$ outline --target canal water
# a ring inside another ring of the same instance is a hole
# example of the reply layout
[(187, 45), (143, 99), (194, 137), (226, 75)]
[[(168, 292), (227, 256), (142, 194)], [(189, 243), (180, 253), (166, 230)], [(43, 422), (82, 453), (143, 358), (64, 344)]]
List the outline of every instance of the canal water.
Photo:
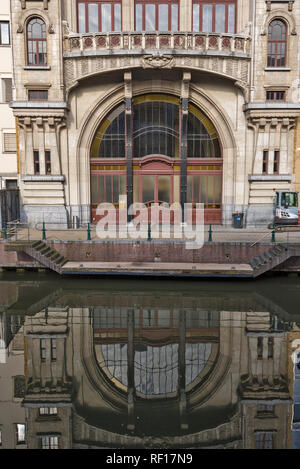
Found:
[(26, 273), (1, 273), (0, 285), (0, 448), (54, 449), (59, 448), (160, 449), (239, 448), (300, 448), (300, 277), (279, 277), (247, 281), (163, 280), (115, 279), (62, 279), (53, 274)]

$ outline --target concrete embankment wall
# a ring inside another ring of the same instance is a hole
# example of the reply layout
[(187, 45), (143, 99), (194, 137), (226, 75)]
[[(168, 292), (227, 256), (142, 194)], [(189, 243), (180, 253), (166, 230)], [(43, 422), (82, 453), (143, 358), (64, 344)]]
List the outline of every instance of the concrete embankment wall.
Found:
[[(149, 241), (132, 242), (124, 241), (54, 241), (48, 240), (47, 244), (57, 250), (66, 258), (70, 261), (78, 262), (82, 261), (101, 262), (152, 262), (156, 260), (163, 262), (206, 263), (237, 264), (248, 263), (253, 258), (269, 250), (273, 245), (270, 243), (258, 244), (252, 247), (250, 243), (207, 243), (200, 249), (187, 249), (185, 242)], [(41, 267), (39, 263), (23, 252), (9, 252), (5, 251), (5, 242), (0, 242), (0, 267)], [(288, 271), (291, 264), (291, 270), (300, 270), (300, 258), (292, 258), (284, 264)]]

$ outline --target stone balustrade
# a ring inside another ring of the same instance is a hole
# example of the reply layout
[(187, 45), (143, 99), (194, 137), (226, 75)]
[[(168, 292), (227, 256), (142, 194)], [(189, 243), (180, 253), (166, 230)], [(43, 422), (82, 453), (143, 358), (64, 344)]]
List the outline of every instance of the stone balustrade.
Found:
[(244, 35), (217, 34), (213, 33), (208, 34), (188, 32), (165, 33), (161, 32), (126, 32), (118, 33), (113, 32), (109, 33), (95, 33), (79, 34), (71, 33), (65, 36), (64, 41), (64, 53), (65, 57), (80, 55), (95, 55), (122, 54), (126, 53), (130, 54), (143, 53), (146, 51), (157, 51), (174, 54), (196, 54), (246, 57), (250, 57), (250, 46), (251, 42), (249, 37)]

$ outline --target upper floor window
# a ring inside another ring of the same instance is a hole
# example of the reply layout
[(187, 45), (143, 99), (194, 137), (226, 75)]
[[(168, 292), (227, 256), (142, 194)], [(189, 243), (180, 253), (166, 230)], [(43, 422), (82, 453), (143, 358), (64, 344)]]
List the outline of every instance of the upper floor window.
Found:
[(121, 2), (113, 0), (113, 1), (98, 0), (94, 1), (82, 0), (77, 0), (78, 24), (78, 33), (95, 32), (99, 32), (122, 31)]
[(9, 24), (9, 22), (5, 21), (1, 21), (0, 24), (0, 45), (9, 45), (10, 43)]
[(179, 28), (179, 23), (178, 0), (154, 0), (150, 1), (142, 0), (136, 0), (135, 9), (135, 29), (138, 31), (177, 31)]
[(28, 22), (27, 29), (27, 40), (28, 62), (29, 65), (47, 65), (47, 43), (46, 26), (43, 20), (39, 18), (33, 18)]
[(267, 65), (270, 67), (282, 67), (286, 66), (286, 54), (287, 28), (285, 22), (277, 19), (272, 21), (269, 25), (268, 32), (268, 54)]
[(221, 33), (236, 33), (236, 0), (193, 0), (193, 31), (197, 32), (212, 33), (210, 32)]

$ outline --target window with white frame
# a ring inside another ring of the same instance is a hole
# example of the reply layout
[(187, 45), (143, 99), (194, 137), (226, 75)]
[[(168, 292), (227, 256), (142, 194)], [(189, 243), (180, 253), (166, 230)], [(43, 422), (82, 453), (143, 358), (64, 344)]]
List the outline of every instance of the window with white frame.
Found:
[(10, 43), (10, 39), (9, 22), (7, 21), (0, 21), (0, 45), (9, 45)]
[(17, 445), (21, 444), (25, 444), (26, 440), (25, 435), (25, 424), (16, 424), (16, 443)]

